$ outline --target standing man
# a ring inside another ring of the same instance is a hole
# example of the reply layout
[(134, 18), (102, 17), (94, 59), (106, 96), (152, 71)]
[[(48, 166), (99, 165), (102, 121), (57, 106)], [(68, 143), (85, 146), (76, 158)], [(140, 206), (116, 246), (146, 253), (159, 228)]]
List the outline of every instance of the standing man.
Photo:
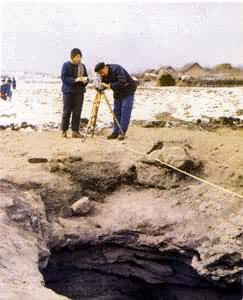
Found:
[(13, 89), (16, 89), (16, 80), (14, 76), (12, 80), (12, 85)]
[(137, 86), (136, 82), (132, 78), (126, 70), (121, 66), (117, 64), (106, 64), (103, 62), (96, 64), (95, 71), (102, 77), (102, 87), (106, 88), (110, 88), (113, 90), (114, 102), (114, 113), (121, 127), (122, 133), (114, 120), (113, 133), (106, 138), (110, 139), (115, 139), (124, 140), (129, 125), (134, 101), (134, 97)]
[(1, 86), (0, 91), (1, 99), (6, 100), (7, 100), (8, 92), (8, 87), (6, 83), (6, 79), (5, 81), (4, 77), (1, 81)]
[(8, 80), (7, 83), (5, 79), (2, 79), (1, 89), (0, 93), (1, 91), (1, 97), (3, 100), (7, 100), (7, 99), (11, 100), (12, 95), (11, 86), (11, 82), (10, 84)]
[(7, 82), (8, 88), (8, 97), (10, 101), (12, 98), (12, 89), (11, 91), (12, 82), (11, 78), (8, 78)]
[(69, 126), (71, 114), (72, 114), (71, 129), (72, 127), (72, 138), (81, 138), (82, 136), (79, 131), (80, 127), (80, 121), (83, 104), (84, 96), (85, 91), (86, 93), (86, 86), (88, 83), (88, 76), (87, 71), (85, 65), (81, 63), (82, 55), (80, 49), (74, 48), (71, 52), (71, 60), (64, 63), (62, 68), (61, 75), (62, 82), (63, 102), (62, 130), (62, 136), (67, 138), (67, 133)]

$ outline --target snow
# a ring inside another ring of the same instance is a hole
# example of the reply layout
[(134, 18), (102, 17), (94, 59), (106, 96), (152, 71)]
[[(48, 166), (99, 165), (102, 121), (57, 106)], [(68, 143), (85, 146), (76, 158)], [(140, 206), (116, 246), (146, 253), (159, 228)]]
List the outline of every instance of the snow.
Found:
[[(168, 112), (177, 118), (188, 121), (195, 121), (199, 119), (207, 120), (211, 117), (229, 116), (238, 117), (235, 112), (243, 108), (243, 87), (221, 88), (181, 87), (164, 87), (162, 88), (139, 88), (136, 94), (132, 119), (141, 120), (150, 120), (154, 119), (156, 114), (164, 112)], [(55, 79), (51, 78), (45, 78), (39, 82), (31, 83), (25, 79), (17, 82), (17, 90), (13, 90), (13, 96), (11, 101), (4, 101), (0, 99), (0, 125), (7, 125), (12, 123), (19, 124), (24, 121), (34, 125), (41, 126), (47, 124), (51, 124), (60, 125), (62, 113), (62, 102), (61, 83)], [(85, 96), (85, 100), (83, 108), (82, 117), (89, 118), (93, 101), (95, 96), (95, 89), (88, 88)], [(100, 108), (99, 117), (98, 121), (100, 126), (109, 126), (112, 120), (107, 108), (103, 103)], [(106, 92), (111, 104), (113, 103), (112, 92), (108, 91)]]

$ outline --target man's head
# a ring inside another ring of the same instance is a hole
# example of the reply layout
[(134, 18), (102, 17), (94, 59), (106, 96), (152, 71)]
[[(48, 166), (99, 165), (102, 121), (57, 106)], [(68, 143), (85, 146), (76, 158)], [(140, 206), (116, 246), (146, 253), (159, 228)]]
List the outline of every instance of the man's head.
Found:
[(3, 83), (7, 82), (6, 81), (6, 79), (4, 78), (0, 81)]
[(95, 66), (95, 72), (102, 76), (103, 77), (107, 77), (108, 75), (109, 70), (107, 64), (106, 66), (104, 62), (101, 62), (99, 63)]
[(70, 54), (72, 62), (75, 64), (79, 64), (81, 62), (82, 54), (81, 50), (77, 48), (75, 48), (71, 50), (71, 54)]

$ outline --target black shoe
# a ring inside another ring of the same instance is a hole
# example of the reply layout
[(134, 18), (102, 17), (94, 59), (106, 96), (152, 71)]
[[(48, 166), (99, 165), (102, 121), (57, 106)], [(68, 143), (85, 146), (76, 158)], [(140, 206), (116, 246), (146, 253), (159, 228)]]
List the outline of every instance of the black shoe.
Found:
[(62, 131), (61, 135), (63, 136), (61, 137), (67, 138), (67, 131)]
[(113, 133), (111, 135), (107, 136), (107, 139), (117, 139), (118, 135), (119, 134)]
[(123, 141), (125, 139), (125, 135), (119, 135), (118, 140)]
[(84, 136), (79, 132), (77, 132), (73, 131), (72, 134), (72, 138), (83, 138)]

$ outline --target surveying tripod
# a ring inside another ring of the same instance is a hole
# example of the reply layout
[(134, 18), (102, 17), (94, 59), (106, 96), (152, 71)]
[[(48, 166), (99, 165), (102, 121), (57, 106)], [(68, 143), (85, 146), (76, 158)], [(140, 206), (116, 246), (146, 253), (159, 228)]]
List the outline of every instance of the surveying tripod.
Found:
[(94, 102), (92, 107), (91, 114), (86, 130), (85, 134), (82, 140), (84, 143), (90, 131), (92, 138), (94, 135), (94, 134), (97, 122), (98, 115), (100, 104), (102, 100), (103, 99), (108, 108), (109, 113), (111, 114), (119, 129), (122, 135), (124, 136), (124, 133), (118, 121), (106, 95), (104, 91), (97, 91)]

